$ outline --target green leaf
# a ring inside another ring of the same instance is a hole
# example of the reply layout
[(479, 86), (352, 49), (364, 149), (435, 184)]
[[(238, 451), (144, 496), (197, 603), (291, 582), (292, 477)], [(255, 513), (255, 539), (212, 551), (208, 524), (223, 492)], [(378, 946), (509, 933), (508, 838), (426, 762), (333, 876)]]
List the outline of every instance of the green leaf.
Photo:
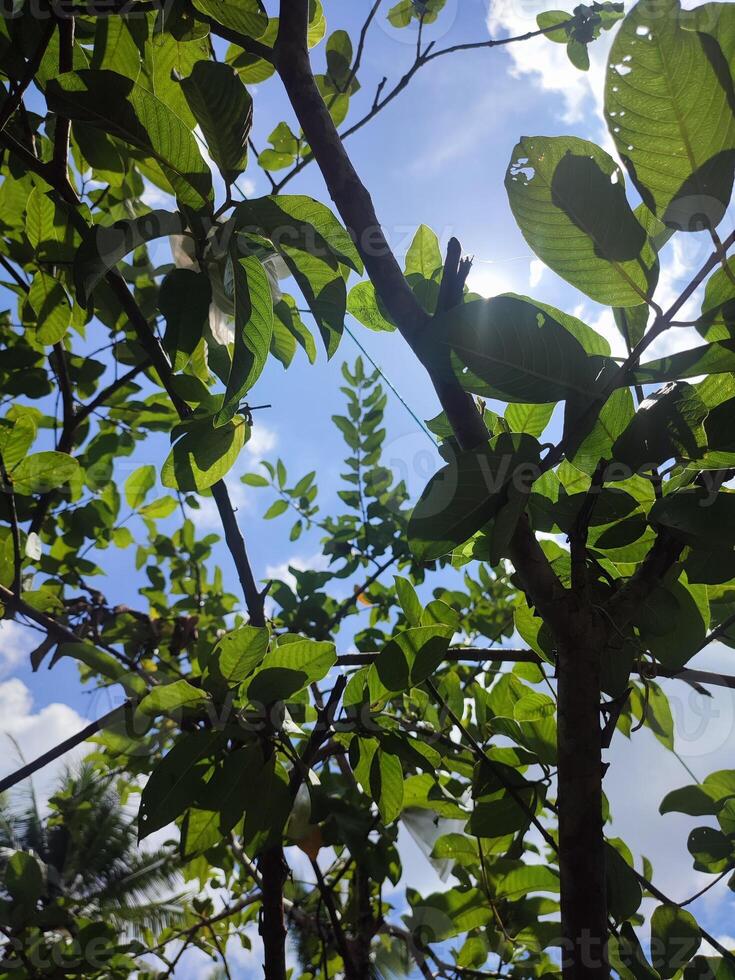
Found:
[(540, 13), (536, 18), (537, 24), (540, 29), (548, 32), (544, 35), (547, 39), (556, 43), (560, 43), (567, 44), (569, 38), (568, 29), (562, 27), (555, 30), (547, 30), (561, 24), (568, 24), (570, 20), (570, 15), (568, 11), (554, 9)]
[(701, 942), (701, 935), (695, 919), (689, 912), (674, 905), (663, 905), (656, 907), (651, 922), (651, 946), (653, 953), (653, 964), (663, 979), (672, 978), (695, 954)]
[[(681, 580), (668, 585), (663, 583), (657, 586), (651, 594), (637, 606), (633, 620), (638, 629), (641, 642), (662, 664), (673, 670), (681, 669), (705, 644), (709, 615), (706, 586), (685, 585)], [(647, 722), (664, 744), (668, 742), (670, 748), (672, 738), (670, 713), (667, 705), (660, 705), (658, 698), (649, 696), (648, 705), (642, 706), (641, 715), (645, 711)], [(660, 710), (663, 706), (665, 713), (662, 717)], [(662, 728), (661, 721), (667, 724)]]
[(64, 336), (71, 323), (71, 304), (61, 283), (47, 273), (38, 271), (34, 276), (28, 295), (28, 300), (36, 315), (36, 336), (39, 342), (48, 346), (58, 343)]
[(203, 852), (216, 845), (222, 840), (223, 836), (219, 828), (220, 822), (220, 815), (218, 811), (198, 808), (190, 808), (185, 815), (181, 831), (181, 852), (183, 857), (187, 859)]
[(609, 937), (609, 952), (611, 965), (618, 971), (622, 980), (661, 980), (658, 972), (651, 967), (647, 961), (632, 925), (628, 922), (624, 922), (617, 937), (613, 936)]
[(268, 16), (259, 0), (238, 0), (234, 3), (229, 0), (193, 0), (195, 7), (200, 11), (220, 24), (235, 31), (256, 39), (261, 37), (265, 32), (268, 26)]
[(15, 851), (7, 861), (4, 878), (4, 884), (12, 899), (27, 906), (33, 906), (41, 896), (44, 890), (42, 873), (38, 861), (32, 854), (22, 851)]
[(735, 545), (735, 494), (724, 490), (712, 495), (703, 488), (698, 487), (683, 490), (665, 496), (654, 504), (649, 514), (649, 522), (654, 525), (661, 525), (667, 528), (689, 545), (705, 545), (709, 547), (723, 547)]
[(193, 114), (200, 126), (212, 158), (219, 168), (225, 181), (229, 186), (245, 169), (247, 164), (248, 142), (253, 116), (252, 98), (235, 71), (229, 66), (221, 62), (201, 60), (196, 63), (191, 74), (181, 80), (182, 89)]
[(460, 452), (430, 480), (412, 514), (408, 529), (409, 545), (414, 556), (421, 561), (429, 561), (448, 553), (460, 545), (491, 520), (505, 501), (503, 491), (509, 482), (517, 481), (517, 488), (522, 490), (528, 481), (538, 475), (539, 451), (537, 442), (529, 436), (502, 434), (476, 450)]
[(408, 26), (413, 19), (420, 20), (425, 24), (430, 24), (435, 22), (439, 14), (445, 5), (446, 0), (401, 0), (388, 11), (388, 20), (395, 27), (400, 28)]
[(715, 815), (718, 808), (716, 800), (708, 793), (704, 787), (697, 785), (691, 785), (669, 792), (662, 801), (658, 810), (662, 815), (672, 812), (678, 812), (693, 816)]
[(676, 383), (668, 385), (644, 399), (629, 425), (613, 446), (614, 458), (630, 467), (635, 472), (647, 470), (671, 458), (686, 460), (694, 460), (702, 456), (707, 448), (706, 435), (703, 422), (709, 412), (694, 387), (685, 383)]
[(164, 278), (159, 291), (159, 308), (166, 321), (166, 329), (163, 339), (163, 344), (172, 362), (175, 372), (182, 371), (189, 363), (204, 333), (205, 327), (208, 323), (212, 294), (209, 278), (205, 273), (187, 269), (174, 269)]
[(514, 149), (506, 176), (505, 184), (513, 214), (528, 244), (543, 261), (563, 278), (598, 302), (619, 307), (637, 306), (647, 298), (656, 257), (645, 232), (627, 202), (622, 171), (607, 153), (593, 143), (573, 137), (524, 137)]
[(336, 663), (336, 651), (333, 643), (304, 639), (297, 639), (292, 642), (284, 642), (282, 637), (279, 645), (271, 649), (266, 655), (260, 667), (248, 686), (248, 697), (251, 702), (267, 705), (290, 698), (309, 684), (320, 681)]
[(641, 0), (625, 18), (611, 49), (605, 95), (605, 114), (609, 129), (621, 157), (646, 205), (668, 226), (685, 231), (697, 231), (704, 227), (714, 228), (722, 220), (731, 196), (735, 163), (735, 121), (731, 107), (732, 81), (723, 84), (723, 71), (728, 72), (719, 46), (710, 36), (681, 29), (679, 0)]
[(372, 283), (368, 281), (357, 283), (349, 292), (347, 302), (347, 311), (363, 325), (374, 331), (393, 332), (396, 328), (383, 307)]
[[(350, 78), (354, 52), (351, 39), (348, 33), (343, 30), (337, 30), (332, 33), (327, 41), (326, 52), (328, 78), (338, 92), (344, 90)], [(351, 86), (349, 94), (354, 90)]]
[(385, 645), (371, 666), (368, 675), (368, 685), (374, 701), (383, 696), (385, 692), (396, 692), (407, 691), (421, 683), (434, 672), (445, 657), (454, 630), (447, 626), (438, 625), (411, 628), (397, 634)]
[(416, 274), (427, 280), (435, 279), (439, 276), (443, 268), (443, 260), (436, 234), (428, 226), (421, 224), (417, 231), (406, 255), (405, 276)]
[(540, 437), (549, 423), (555, 407), (555, 403), (545, 404), (530, 404), (517, 403), (508, 405), (504, 416), (510, 431), (517, 433), (525, 433), (536, 438)]
[(415, 589), (409, 580), (401, 576), (394, 576), (394, 580), (398, 601), (410, 626), (416, 627), (421, 624), (423, 613), (423, 608)]
[(52, 451), (44, 451), (27, 456), (14, 467), (10, 474), (14, 492), (25, 495), (45, 493), (58, 488), (76, 477), (80, 470), (78, 462), (66, 454)]
[(280, 516), (288, 510), (288, 501), (282, 499), (278, 499), (272, 503), (263, 516), (265, 520), (270, 520)]
[(212, 654), (212, 659), (216, 659), (219, 672), (226, 682), (231, 685), (237, 685), (246, 679), (264, 660), (270, 639), (270, 629), (250, 626), (243, 626), (221, 637)]
[(282, 256), (299, 287), (317, 323), (327, 355), (330, 359), (336, 351), (343, 333), (347, 298), (345, 281), (337, 260), (329, 256), (321, 258), (282, 243), (280, 250)]
[(259, 474), (246, 474), (241, 478), (241, 482), (248, 486), (262, 488), (270, 485), (268, 480), (263, 476)]
[(501, 296), (488, 300), (470, 301), (436, 318), (433, 334), (427, 356), (441, 375), (456, 378), (466, 389), (482, 396), (522, 403), (545, 404), (580, 395), (589, 398), (599, 391), (598, 377), (604, 360), (600, 357), (589, 357), (581, 343), (561, 324), (537, 305), (515, 296)]
[(735, 338), (735, 258), (730, 258), (725, 267), (718, 268), (707, 281), (697, 329), (710, 342)]
[(606, 842), (605, 849), (607, 891), (609, 911), (615, 922), (620, 923), (632, 918), (639, 909), (642, 899), (641, 887), (628, 861), (614, 846)]
[(185, 233), (184, 222), (179, 214), (161, 210), (155, 210), (136, 218), (117, 221), (111, 225), (97, 225), (87, 236), (80, 247), (74, 260), (73, 276), (78, 302), (86, 307), (93, 289), (102, 278), (131, 252), (148, 242), (160, 238)]
[(370, 769), (369, 789), (372, 799), (374, 799), (384, 823), (388, 824), (394, 821), (402, 811), (403, 797), (403, 773), (400, 759), (395, 755), (385, 752), (378, 748), (374, 753)]
[(184, 679), (169, 684), (156, 686), (150, 692), (140, 703), (137, 710), (143, 715), (154, 716), (160, 714), (169, 714), (187, 708), (198, 708), (203, 706), (208, 700), (207, 694)]
[(273, 330), (273, 303), (268, 278), (261, 262), (255, 257), (238, 258), (233, 253), (232, 264), (234, 283), (235, 326), (235, 339), (232, 364), (222, 409), (216, 417), (215, 425), (219, 426), (228, 423), (243, 397), (251, 388), (261, 374), (268, 356)]
[(272, 240), (278, 250), (282, 245), (305, 251), (319, 258), (332, 258), (361, 274), (363, 270), (362, 261), (351, 237), (329, 208), (313, 198), (303, 195), (277, 195), (251, 200), (238, 205), (236, 212), (236, 221), (240, 230), (261, 231)]
[(12, 471), (26, 456), (36, 437), (37, 428), (34, 419), (29, 415), (24, 414), (12, 419), (5, 418), (0, 420), (0, 456), (7, 471)]
[(580, 71), (589, 71), (590, 63), (588, 45), (572, 38), (567, 45), (567, 54), (571, 63)]
[[(29, 195), (26, 206), (26, 233), (38, 261), (59, 264), (73, 261), (81, 240), (78, 230), (71, 218), (68, 205), (64, 202), (54, 200), (38, 187), (34, 187)], [(84, 204), (81, 209), (87, 218), (88, 212)]]
[(171, 516), (178, 507), (177, 501), (172, 497), (167, 495), (139, 508), (138, 512), (140, 516), (150, 519), (162, 519)]
[(709, 344), (672, 354), (643, 364), (635, 371), (630, 379), (633, 383), (642, 384), (660, 383), (668, 381), (698, 377), (703, 375), (735, 372), (735, 341), (729, 340), (723, 342)]
[(174, 445), (162, 468), (161, 479), (164, 486), (186, 492), (206, 490), (224, 477), (234, 464), (251, 430), (242, 417), (237, 416), (232, 420), (214, 429), (211, 422), (204, 421), (192, 424), (185, 433)]
[(138, 819), (138, 829), (139, 841), (172, 822), (188, 807), (193, 805), (205, 786), (205, 777), (211, 765), (211, 757), (223, 739), (219, 732), (194, 732), (181, 735), (172, 748), (155, 767), (142, 791)]
[(83, 70), (78, 72), (66, 72), (49, 81), (46, 88), (46, 96), (51, 110), (75, 120), (89, 123), (153, 157), (161, 167), (181, 203), (197, 210), (210, 208), (212, 200), (211, 173), (200, 152), (192, 132), (167, 106), (148, 91), (128, 78), (108, 70)]
[(129, 476), (125, 482), (125, 496), (128, 506), (133, 510), (138, 510), (145, 500), (148, 493), (153, 487), (156, 481), (156, 469), (152, 464), (147, 464), (138, 468)]

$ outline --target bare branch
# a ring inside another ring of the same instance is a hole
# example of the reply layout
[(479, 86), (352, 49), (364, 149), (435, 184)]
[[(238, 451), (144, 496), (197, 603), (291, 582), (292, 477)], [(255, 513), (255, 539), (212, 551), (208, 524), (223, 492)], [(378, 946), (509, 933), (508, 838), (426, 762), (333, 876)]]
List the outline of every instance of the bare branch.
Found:
[(0, 780), (0, 793), (5, 792), (44, 767), (66, 754), (103, 729), (115, 723), (124, 715), (127, 710), (135, 705), (135, 701), (129, 700), (122, 705), (117, 707), (93, 722), (77, 734), (67, 739), (15, 772)]

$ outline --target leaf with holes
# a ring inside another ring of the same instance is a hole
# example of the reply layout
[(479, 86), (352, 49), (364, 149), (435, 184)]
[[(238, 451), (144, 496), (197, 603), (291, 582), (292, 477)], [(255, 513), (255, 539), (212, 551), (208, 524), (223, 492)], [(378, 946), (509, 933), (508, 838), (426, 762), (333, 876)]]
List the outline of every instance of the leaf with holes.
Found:
[(656, 265), (656, 255), (643, 228), (627, 202), (622, 171), (607, 153), (593, 143), (573, 137), (524, 137), (514, 149), (505, 179), (505, 184), (513, 214), (528, 244), (549, 267), (597, 302), (618, 307), (638, 306), (648, 297)]
[(611, 49), (605, 92), (605, 114), (609, 129), (621, 157), (646, 205), (669, 227), (687, 232), (716, 227), (723, 217), (731, 196), (735, 166), (735, 121), (732, 108), (732, 86), (726, 61), (719, 45), (712, 36), (681, 28), (682, 11), (678, 0), (641, 0), (625, 18)]

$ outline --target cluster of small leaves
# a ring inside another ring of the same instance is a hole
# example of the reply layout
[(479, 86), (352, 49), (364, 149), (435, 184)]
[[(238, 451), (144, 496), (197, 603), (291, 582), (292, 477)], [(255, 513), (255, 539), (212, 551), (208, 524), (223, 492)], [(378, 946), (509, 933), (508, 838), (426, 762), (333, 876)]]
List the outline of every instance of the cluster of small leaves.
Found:
[(545, 31), (545, 35), (549, 40), (566, 45), (568, 57), (574, 66), (583, 71), (589, 70), (590, 65), (588, 45), (599, 37), (602, 31), (610, 30), (623, 16), (624, 4), (605, 1), (606, 2), (594, 2), (590, 5), (580, 4), (574, 8), (572, 17), (564, 10), (552, 10), (541, 13), (537, 17), (538, 26)]

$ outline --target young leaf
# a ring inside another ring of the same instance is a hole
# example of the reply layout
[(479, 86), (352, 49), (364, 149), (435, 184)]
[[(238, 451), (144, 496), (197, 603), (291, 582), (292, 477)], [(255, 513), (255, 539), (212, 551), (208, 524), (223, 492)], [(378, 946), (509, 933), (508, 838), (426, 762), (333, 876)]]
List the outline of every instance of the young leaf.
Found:
[(156, 481), (156, 471), (153, 465), (147, 464), (135, 470), (127, 479), (125, 483), (125, 496), (128, 506), (133, 510), (137, 510), (143, 504), (148, 493), (153, 487)]
[(422, 224), (417, 231), (406, 255), (405, 272), (406, 276), (416, 274), (425, 279), (435, 279), (441, 273), (443, 266), (443, 260), (437, 236), (430, 228)]

